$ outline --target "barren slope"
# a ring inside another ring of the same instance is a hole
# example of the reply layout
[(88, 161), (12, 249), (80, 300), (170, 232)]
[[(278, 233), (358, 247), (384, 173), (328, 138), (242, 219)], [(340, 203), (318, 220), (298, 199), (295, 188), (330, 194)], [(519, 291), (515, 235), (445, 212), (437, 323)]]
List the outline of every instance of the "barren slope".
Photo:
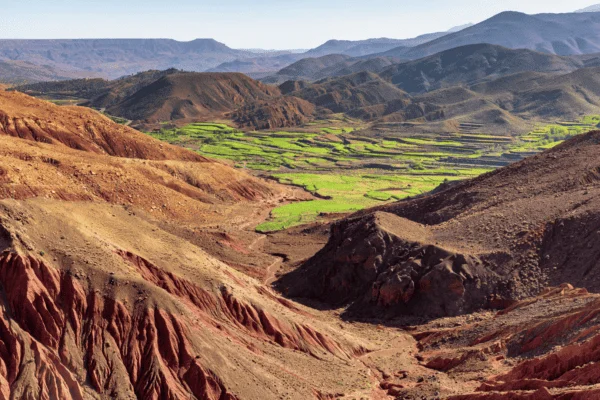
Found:
[(288, 127), (310, 120), (315, 108), (299, 98), (284, 98), (278, 87), (266, 85), (239, 73), (192, 73), (171, 69), (163, 71), (148, 71), (112, 81), (94, 80), (76, 80), (64, 82), (51, 82), (22, 86), (17, 89), (35, 96), (49, 96), (57, 98), (81, 98), (89, 100), (84, 105), (104, 110), (109, 114), (131, 120), (134, 126), (146, 129), (161, 128), (161, 123), (168, 122), (179, 124), (202, 121), (231, 120), (240, 126), (262, 129), (268, 127)]
[(59, 143), (75, 149), (123, 157), (153, 159), (174, 159), (203, 161), (203, 157), (177, 147), (161, 143), (133, 129), (119, 125), (95, 111), (84, 107), (63, 107), (16, 92), (0, 91), (0, 134), (7, 135), (47, 143)]

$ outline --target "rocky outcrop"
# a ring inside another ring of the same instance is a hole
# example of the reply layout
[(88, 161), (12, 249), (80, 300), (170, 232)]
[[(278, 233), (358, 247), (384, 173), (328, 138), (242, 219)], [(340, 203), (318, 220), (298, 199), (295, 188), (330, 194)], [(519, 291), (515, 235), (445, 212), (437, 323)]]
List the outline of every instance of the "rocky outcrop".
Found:
[(592, 399), (599, 391), (594, 385), (600, 384), (598, 365), (600, 361), (600, 333), (598, 326), (600, 315), (600, 297), (565, 284), (559, 287), (545, 290), (540, 296), (519, 302), (488, 319), (470, 321), (456, 327), (414, 333), (420, 351), (419, 358), (425, 367), (457, 376), (464, 372), (483, 371), (502, 371), (494, 376), (487, 377), (478, 385), (475, 393), (453, 396), (452, 400), (487, 399)]
[(330, 240), (323, 249), (299, 269), (282, 278), (277, 284), (290, 297), (315, 297), (324, 302), (334, 305), (350, 305), (348, 312), (354, 315), (394, 316), (400, 314), (414, 314), (434, 316), (458, 315), (484, 307), (500, 305), (498, 294), (502, 278), (485, 268), (486, 258), (449, 251), (430, 242), (427, 228), (407, 220), (383, 213), (376, 213), (365, 216), (341, 221), (332, 226)]
[(545, 287), (559, 285), (565, 282), (594, 291), (599, 290), (598, 268), (600, 219), (598, 150), (600, 141), (600, 132), (591, 132), (575, 138), (551, 150), (474, 179), (443, 186), (432, 193), (362, 211), (332, 225), (329, 242), (320, 252), (279, 282), (279, 288), (289, 296), (313, 298), (332, 306), (348, 306), (349, 315), (383, 316), (390, 317), (410, 314), (424, 316), (452, 316), (483, 309), (503, 308), (518, 300), (538, 295)]
[[(124, 259), (136, 268), (147, 282), (159, 287), (186, 304), (197, 322), (192, 324), (190, 318), (152, 303), (142, 294), (132, 304), (125, 300), (118, 300), (94, 290), (80, 274), (57, 269), (35, 257), (6, 251), (0, 255), (0, 281), (2, 296), (0, 326), (0, 392), (3, 398), (47, 398), (82, 399), (91, 397), (90, 390), (98, 395), (118, 398), (235, 400), (239, 397), (227, 388), (218, 374), (208, 366), (195, 337), (198, 323), (225, 337), (234, 338), (252, 349), (252, 338), (287, 349), (302, 352), (319, 360), (324, 352), (346, 360), (365, 353), (367, 349), (342, 343), (309, 325), (281, 319), (260, 306), (237, 297), (232, 289), (222, 285), (219, 293), (213, 293), (156, 266), (131, 252), (118, 251)], [(107, 276), (109, 283), (116, 280), (111, 276)]]

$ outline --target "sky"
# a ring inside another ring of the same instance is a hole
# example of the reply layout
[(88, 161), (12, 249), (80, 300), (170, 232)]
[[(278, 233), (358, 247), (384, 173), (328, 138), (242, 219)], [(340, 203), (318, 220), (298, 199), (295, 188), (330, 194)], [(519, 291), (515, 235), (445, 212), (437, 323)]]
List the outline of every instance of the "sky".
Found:
[(315, 47), (330, 39), (356, 40), (381, 37), (408, 38), (431, 32), (444, 31), (458, 25), (480, 22), (500, 12), (508, 10), (525, 12), (530, 14), (546, 12), (558, 13), (574, 11), (594, 4), (594, 0), (350, 0), (110, 0), (0, 0), (0, 38), (52, 39), (61, 38), (169, 38), (186, 41), (198, 38), (213, 38), (234, 48), (305, 49)]

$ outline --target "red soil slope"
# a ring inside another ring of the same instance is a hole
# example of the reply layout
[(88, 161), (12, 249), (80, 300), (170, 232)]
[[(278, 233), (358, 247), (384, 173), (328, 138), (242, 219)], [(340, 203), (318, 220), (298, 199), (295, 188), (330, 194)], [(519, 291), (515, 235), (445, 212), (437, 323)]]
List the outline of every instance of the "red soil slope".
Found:
[(116, 124), (109, 119), (90, 109), (81, 107), (63, 107), (16, 92), (0, 91), (0, 134), (46, 143), (59, 143), (75, 149), (121, 157), (138, 158), (161, 160), (167, 159), (178, 160), (203, 161), (203, 157), (174, 146), (160, 143), (137, 131), (127, 127)]

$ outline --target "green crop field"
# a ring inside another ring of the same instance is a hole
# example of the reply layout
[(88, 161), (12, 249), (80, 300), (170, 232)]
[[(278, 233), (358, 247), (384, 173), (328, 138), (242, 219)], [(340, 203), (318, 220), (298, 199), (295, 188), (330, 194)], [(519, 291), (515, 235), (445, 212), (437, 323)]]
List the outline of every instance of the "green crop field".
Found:
[(475, 177), (528, 155), (554, 147), (569, 138), (593, 129), (600, 123), (600, 116), (588, 116), (578, 121), (568, 121), (539, 126), (531, 132), (516, 137), (498, 136), (475, 132), (461, 133), (406, 135), (391, 135), (381, 138), (360, 135), (360, 126), (349, 119), (322, 121), (307, 124), (302, 131), (244, 132), (221, 123), (195, 123), (180, 128), (166, 129), (150, 133), (153, 137), (188, 148), (206, 156), (226, 160), (236, 167), (246, 169), (259, 176), (269, 176), (284, 184), (299, 186), (315, 194), (316, 200), (287, 204), (272, 210), (270, 219), (256, 228), (259, 232), (268, 232), (315, 221), (322, 215), (351, 212), (383, 203), (420, 195), (434, 189), (444, 182)]

